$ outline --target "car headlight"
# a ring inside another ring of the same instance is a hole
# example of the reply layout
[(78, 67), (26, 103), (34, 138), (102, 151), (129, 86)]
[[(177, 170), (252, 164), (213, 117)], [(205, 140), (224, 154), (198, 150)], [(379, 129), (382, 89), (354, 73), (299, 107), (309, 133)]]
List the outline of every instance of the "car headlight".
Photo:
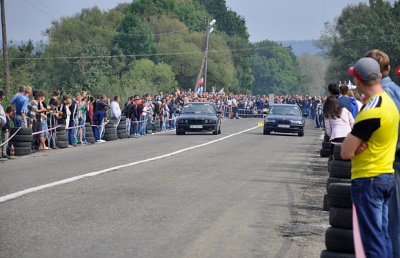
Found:
[(265, 119), (265, 123), (274, 123), (277, 121), (274, 119)]
[(291, 124), (298, 125), (303, 125), (303, 122), (301, 121), (295, 120), (294, 122), (292, 119)]

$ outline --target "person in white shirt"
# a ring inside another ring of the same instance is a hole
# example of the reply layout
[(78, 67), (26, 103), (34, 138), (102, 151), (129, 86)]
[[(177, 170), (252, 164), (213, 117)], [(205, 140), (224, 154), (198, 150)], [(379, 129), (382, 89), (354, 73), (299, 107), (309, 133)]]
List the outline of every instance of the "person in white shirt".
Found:
[(114, 99), (114, 101), (110, 103), (111, 121), (113, 122), (115, 127), (117, 127), (119, 123), (121, 115), (121, 110), (119, 104), (120, 98), (119, 96), (115, 96)]
[(324, 120), (325, 124), (325, 128), (326, 134), (330, 137), (331, 147), (331, 155), (333, 152), (334, 144), (343, 142), (348, 134), (350, 133), (353, 127), (354, 123), (354, 119), (351, 113), (347, 109), (340, 106), (338, 101), (335, 96), (329, 96), (324, 104), (323, 109)]

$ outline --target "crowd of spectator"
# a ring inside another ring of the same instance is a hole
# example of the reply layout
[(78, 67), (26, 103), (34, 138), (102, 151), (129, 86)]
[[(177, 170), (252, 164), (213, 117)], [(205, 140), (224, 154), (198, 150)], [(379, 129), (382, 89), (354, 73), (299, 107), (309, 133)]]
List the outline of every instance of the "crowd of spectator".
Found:
[[(237, 94), (221, 92), (208, 92), (196, 94), (192, 91), (184, 91), (177, 89), (171, 94), (166, 94), (162, 91), (153, 96), (149, 94), (131, 96), (122, 104), (119, 96), (114, 96), (112, 100), (104, 94), (100, 94), (95, 97), (89, 94), (86, 87), (72, 97), (55, 90), (47, 102), (43, 91), (34, 90), (29, 86), (21, 86), (18, 92), (13, 97), (5, 112), (0, 105), (0, 115), (4, 120), (0, 120), (2, 131), (2, 143), (8, 140), (10, 127), (30, 127), (34, 135), (32, 145), (32, 152), (57, 148), (55, 138), (55, 127), (64, 125), (67, 131), (69, 148), (89, 144), (86, 139), (86, 130), (85, 123), (91, 123), (96, 144), (104, 141), (102, 137), (105, 123), (112, 123), (117, 127), (122, 116), (126, 116), (126, 132), (132, 139), (149, 134), (168, 131), (175, 129), (177, 116), (185, 103), (190, 102), (213, 102), (224, 119), (236, 119), (252, 117), (262, 117), (264, 111), (269, 108), (270, 100), (266, 95), (249, 96), (245, 94)], [(322, 105), (327, 97), (301, 95), (277, 95), (272, 102), (277, 103), (298, 104), (309, 119), (315, 119), (316, 127), (323, 127)], [(9, 158), (6, 152), (7, 144), (3, 144), (2, 157)], [(5, 92), (0, 91), (0, 104)]]

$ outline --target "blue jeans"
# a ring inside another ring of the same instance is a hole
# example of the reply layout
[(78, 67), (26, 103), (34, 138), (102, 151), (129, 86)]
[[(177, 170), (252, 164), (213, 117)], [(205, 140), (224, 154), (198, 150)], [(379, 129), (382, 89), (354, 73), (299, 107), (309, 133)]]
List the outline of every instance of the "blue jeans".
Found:
[[(70, 129), (66, 130), (68, 131), (68, 143), (69, 145), (73, 145), (75, 143), (74, 132), (75, 129)], [(74, 127), (75, 125), (74, 119), (73, 121), (72, 118), (69, 122), (69, 127)]]
[(14, 126), (17, 127), (24, 127), (24, 121), (21, 115), (16, 115), (14, 119)]
[(396, 160), (394, 163), (395, 175), (395, 180), (396, 186), (392, 195), (389, 201), (389, 215), (388, 213), (389, 221), (389, 234), (391, 239), (393, 251), (393, 257), (400, 257), (400, 160)]
[(147, 133), (147, 116), (141, 116), (140, 119), (140, 127), (139, 125), (140, 131), (140, 135), (143, 135)]
[(392, 247), (388, 229), (388, 208), (389, 200), (395, 188), (394, 174), (383, 174), (378, 176), (370, 178), (362, 178), (352, 180), (351, 187), (351, 193), (352, 201), (356, 208), (361, 237), (366, 257), (392, 257)]
[(136, 118), (133, 118), (132, 121), (133, 125), (132, 125), (134, 130), (133, 131), (133, 132), (135, 135), (139, 134), (139, 127), (140, 129), (139, 124), (138, 122), (140, 121)]

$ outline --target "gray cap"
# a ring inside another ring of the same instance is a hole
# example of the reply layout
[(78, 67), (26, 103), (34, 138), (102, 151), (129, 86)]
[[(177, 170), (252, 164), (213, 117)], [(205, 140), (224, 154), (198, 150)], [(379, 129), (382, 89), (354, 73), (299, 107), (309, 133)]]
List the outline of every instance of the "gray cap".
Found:
[(367, 81), (375, 80), (380, 79), (380, 66), (378, 62), (374, 59), (369, 57), (364, 57), (360, 59), (359, 59), (354, 66), (354, 67), (349, 68), (348, 73), (353, 76), (360, 80)]

